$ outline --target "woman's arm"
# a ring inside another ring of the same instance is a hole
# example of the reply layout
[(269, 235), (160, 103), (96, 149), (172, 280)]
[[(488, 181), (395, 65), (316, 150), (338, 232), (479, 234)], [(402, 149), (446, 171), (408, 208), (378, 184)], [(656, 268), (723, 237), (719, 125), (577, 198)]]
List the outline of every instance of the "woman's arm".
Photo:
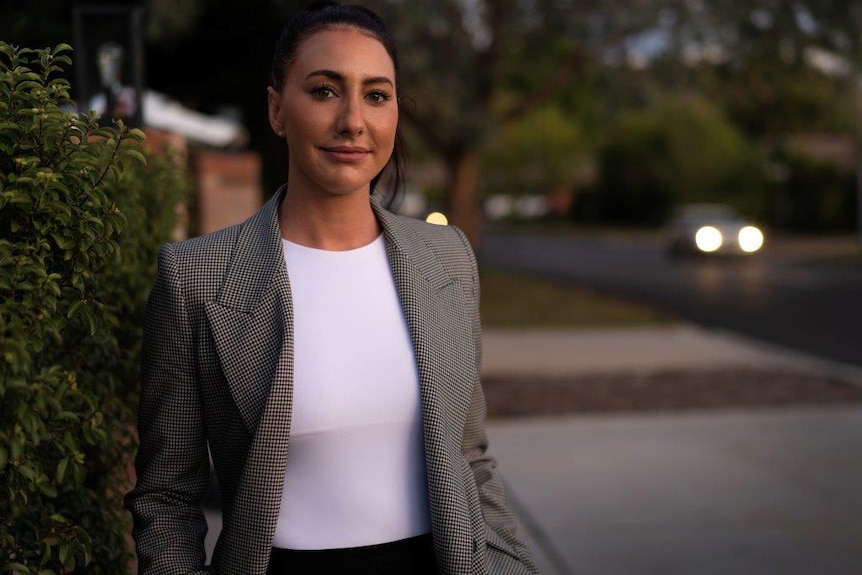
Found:
[(209, 465), (199, 389), (195, 367), (192, 331), (188, 318), (185, 298), (180, 283), (174, 246), (166, 245), (160, 251), (157, 277), (149, 298), (145, 314), (142, 359), (142, 378), (138, 418), (140, 444), (136, 460), (137, 484), (126, 497), (126, 505), (133, 517), (136, 546), (140, 575), (206, 574), (204, 540), (208, 527), (200, 504), (207, 488)]
[[(538, 570), (533, 561), (530, 551), (516, 535), (516, 523), (507, 501), (501, 478), (496, 468), (496, 461), (487, 454), (488, 441), (485, 428), (486, 414), (486, 403), (479, 376), (475, 380), (470, 407), (465, 424), (462, 447), (462, 453), (472, 469), (475, 479), (484, 519), (490, 533), (488, 539), (489, 553), (504, 552), (519, 560), (529, 573), (537, 574)], [(479, 309), (480, 289), (478, 270), (474, 254), (462, 231), (454, 227), (462, 241), (470, 261), (472, 281), (473, 317), (473, 326), (476, 363), (476, 374), (481, 373), (481, 325)], [(488, 556), (492, 574), (506, 572), (503, 568), (495, 570), (495, 558)], [(501, 563), (505, 565), (506, 558), (499, 558)]]

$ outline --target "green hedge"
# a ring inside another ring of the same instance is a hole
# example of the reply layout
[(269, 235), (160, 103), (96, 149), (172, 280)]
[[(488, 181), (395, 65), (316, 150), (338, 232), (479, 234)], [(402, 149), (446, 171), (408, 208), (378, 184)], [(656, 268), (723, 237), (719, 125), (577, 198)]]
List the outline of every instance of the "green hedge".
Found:
[(114, 128), (100, 128), (96, 115), (83, 116), (70, 112), (69, 84), (58, 76), (70, 62), (68, 45), (42, 50), (20, 49), (0, 42), (0, 328), (0, 573), (77, 574), (117, 575), (128, 572), (131, 556), (128, 544), (129, 524), (121, 503), (134, 444), (131, 423), (136, 394), (141, 317), (159, 245), (169, 239), (176, 223), (175, 208), (189, 189), (182, 164), (166, 154), (153, 155), (141, 145), (145, 135), (119, 124)]

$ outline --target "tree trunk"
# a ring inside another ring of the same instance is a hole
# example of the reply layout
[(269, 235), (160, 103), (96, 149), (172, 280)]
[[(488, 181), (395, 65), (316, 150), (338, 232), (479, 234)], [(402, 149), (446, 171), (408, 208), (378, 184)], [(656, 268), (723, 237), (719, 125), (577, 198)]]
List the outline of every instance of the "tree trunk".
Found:
[(460, 228), (466, 235), (475, 251), (479, 252), (479, 237), (481, 221), (481, 212), (479, 208), (478, 185), (479, 160), (477, 152), (470, 150), (463, 150), (458, 152), (448, 155), (447, 164), (451, 184), (447, 192), (448, 215), (450, 223)]

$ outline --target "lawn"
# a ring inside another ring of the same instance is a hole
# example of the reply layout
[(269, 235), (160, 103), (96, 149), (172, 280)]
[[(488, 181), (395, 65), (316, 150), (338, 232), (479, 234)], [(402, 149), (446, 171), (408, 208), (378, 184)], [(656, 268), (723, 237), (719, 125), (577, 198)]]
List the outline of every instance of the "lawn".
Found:
[(677, 321), (673, 316), (648, 306), (597, 293), (587, 289), (566, 285), (562, 283), (497, 269), (482, 269), (480, 273), (482, 290), (481, 310), (483, 327), (566, 327), (633, 326), (667, 324)]

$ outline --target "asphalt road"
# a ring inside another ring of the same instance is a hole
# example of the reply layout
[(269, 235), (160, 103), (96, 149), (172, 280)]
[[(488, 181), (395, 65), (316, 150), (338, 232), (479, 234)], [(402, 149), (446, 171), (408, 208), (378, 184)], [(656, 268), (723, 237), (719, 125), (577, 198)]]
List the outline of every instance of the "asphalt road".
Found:
[(497, 232), (483, 235), (479, 264), (529, 272), (540, 276), (554, 278), (662, 308), (686, 320), (708, 327), (722, 328), (832, 360), (862, 366), (862, 263), (851, 261), (808, 260), (786, 253), (778, 254), (766, 252), (754, 258), (735, 259), (691, 258), (673, 260), (667, 257), (663, 246), (658, 240), (647, 237), (584, 237)]

